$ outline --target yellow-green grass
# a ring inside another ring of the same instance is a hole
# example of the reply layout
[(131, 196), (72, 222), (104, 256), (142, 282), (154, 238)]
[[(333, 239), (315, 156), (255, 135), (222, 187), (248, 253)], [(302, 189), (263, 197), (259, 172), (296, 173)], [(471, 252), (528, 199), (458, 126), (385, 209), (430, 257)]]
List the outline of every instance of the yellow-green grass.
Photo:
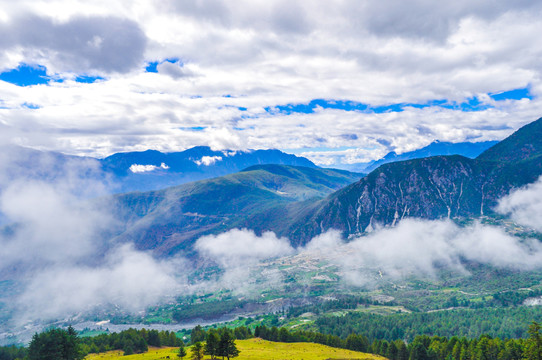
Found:
[[(241, 360), (277, 360), (281, 359), (300, 360), (350, 359), (377, 360), (384, 360), (384, 358), (376, 355), (334, 348), (318, 344), (310, 343), (285, 343), (265, 341), (261, 339), (256, 338), (247, 340), (236, 340), (237, 346), (240, 351), (240, 356), (234, 359)], [(148, 353), (123, 356), (121, 351), (114, 351), (98, 354), (91, 354), (85, 358), (88, 360), (150, 360), (167, 359), (167, 355), (171, 359), (177, 359), (178, 348), (150, 348)], [(190, 348), (187, 348), (188, 356), (183, 359), (190, 359)], [(205, 359), (210, 359), (210, 356), (206, 356)]]
[[(143, 354), (123, 355), (123, 351), (111, 351), (103, 353), (95, 354), (89, 354), (84, 360), (115, 360), (119, 359), (126, 360), (150, 360), (167, 359), (167, 355), (171, 359), (177, 359), (178, 348), (165, 347), (161, 348), (157, 348), (149, 347), (149, 351)], [(189, 357), (185, 357), (184, 359), (189, 359)]]

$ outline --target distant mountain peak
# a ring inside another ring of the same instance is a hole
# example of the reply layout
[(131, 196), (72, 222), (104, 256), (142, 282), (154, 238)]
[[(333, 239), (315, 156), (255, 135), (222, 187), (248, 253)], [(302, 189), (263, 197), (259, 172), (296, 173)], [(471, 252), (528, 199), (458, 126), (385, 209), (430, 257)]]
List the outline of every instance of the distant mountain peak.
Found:
[(420, 149), (399, 154), (394, 151), (390, 152), (380, 159), (369, 163), (367, 165), (364, 169), (359, 171), (370, 172), (382, 165), (391, 162), (409, 160), (441, 155), (461, 155), (470, 158), (474, 158), (484, 151), (497, 143), (497, 141), (490, 141), (474, 143), (468, 142), (454, 143), (435, 140), (432, 143)]

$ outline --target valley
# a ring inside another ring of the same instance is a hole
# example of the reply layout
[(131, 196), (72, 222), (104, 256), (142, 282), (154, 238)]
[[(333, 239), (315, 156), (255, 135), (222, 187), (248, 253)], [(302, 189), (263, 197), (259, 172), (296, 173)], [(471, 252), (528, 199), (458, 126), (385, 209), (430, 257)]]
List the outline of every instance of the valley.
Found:
[[(103, 196), (85, 201), (92, 210), (95, 206), (112, 219), (91, 238), (94, 249), (71, 261), (96, 271), (87, 284), (103, 282), (108, 286), (88, 288), (86, 283), (73, 283), (71, 290), (77, 303), (85, 303), (85, 307), (75, 306), (68, 312), (52, 310), (42, 319), (29, 322), (24, 319), (16, 330), (3, 328), (2, 342), (23, 341), (44, 324), (72, 324), (80, 331), (102, 331), (133, 326), (175, 330), (193, 328), (196, 324), (233, 323), (255, 326), (260, 324), (333, 333), (325, 324), (330, 318), (359, 319), (376, 316), (398, 326), (405, 337), (424, 334), (424, 330), (409, 330), (421, 315), (449, 322), (446, 314), (471, 314), (467, 327), (493, 311), (496, 316), (510, 316), (518, 327), (487, 331), (498, 336), (524, 336), (529, 322), (540, 318), (536, 299), (542, 295), (540, 228), (514, 215), (516, 208), (499, 208), (508, 197), (537, 189), (522, 186), (536, 182), (540, 173), (542, 118), (472, 159), (456, 155), (432, 157), (384, 164), (367, 175), (340, 170), (277, 164), (260, 164), (223, 176), (156, 190)], [(4, 324), (10, 324), (22, 309), (9, 303), (29, 297), (25, 277), (32, 273), (21, 268), (18, 274), (5, 271), (0, 312)], [(127, 271), (138, 276), (129, 282), (110, 283), (101, 276), (102, 268), (110, 269), (115, 264), (125, 264)], [(18, 239), (19, 225), (10, 225), (3, 228), (6, 239)], [(396, 340), (398, 335), (375, 331), (374, 339)], [(35, 284), (34, 288), (46, 297), (59, 295)], [(136, 305), (123, 299), (125, 293), (142, 298)], [(62, 267), (55, 269), (51, 276), (69, 276)], [(106, 294), (94, 304), (92, 290)], [(441, 326), (442, 335), (451, 336), (446, 326)], [(428, 326), (427, 335), (434, 335), (436, 330)], [(481, 336), (479, 331), (468, 336)]]

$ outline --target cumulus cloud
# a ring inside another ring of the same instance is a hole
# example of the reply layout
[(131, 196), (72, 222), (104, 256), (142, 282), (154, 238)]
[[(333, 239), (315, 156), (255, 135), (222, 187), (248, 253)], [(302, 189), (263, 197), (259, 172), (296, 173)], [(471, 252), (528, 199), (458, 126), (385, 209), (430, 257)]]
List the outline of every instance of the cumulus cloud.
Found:
[(540, 178), (534, 183), (526, 186), (511, 193), (500, 200), (496, 210), (501, 213), (509, 216), (515, 221), (519, 223), (530, 227), (539, 231), (542, 231), (542, 222), (540, 221), (542, 218), (542, 178)]
[(166, 61), (156, 66), (159, 73), (167, 75), (175, 79), (194, 76), (194, 73), (189, 69), (185, 67), (178, 61), (173, 63)]
[(219, 161), (222, 161), (222, 157), (220, 156), (204, 156), (199, 160), (194, 160), (194, 161), (196, 164), (202, 166), (200, 165), (208, 166), (212, 165)]
[(159, 169), (165, 169), (165, 170), (169, 169), (169, 166), (162, 162), (160, 166), (151, 165), (147, 165), (133, 164), (129, 167), (129, 170), (133, 173), (139, 173), (150, 172)]
[(5, 50), (9, 51), (13, 48), (22, 47), (26, 52), (24, 62), (45, 65), (53, 72), (93, 72), (97, 71), (105, 73), (115, 72), (124, 73), (139, 65), (142, 60), (146, 44), (146, 36), (137, 24), (133, 21), (112, 16), (81, 16), (58, 22), (48, 18), (28, 14), (13, 19), (9, 23), (0, 24), (1, 31), (11, 36), (1, 38), (0, 43)]
[[(21, 89), (0, 81), (2, 131), (17, 143), (72, 153), (105, 156), (115, 152), (153, 148), (164, 151), (175, 151), (202, 144), (222, 149), (271, 148), (304, 149), (312, 159), (326, 165), (354, 163), (377, 159), (391, 149), (401, 152), (423, 147), (435, 140), (458, 142), (501, 139), (542, 113), (540, 81), (542, 46), (537, 36), (542, 30), (539, 2), (456, 2), (437, 7), (426, 1), (367, 1), (363, 5), (351, 0), (337, 4), (321, 1), (312, 2), (256, 1), (229, 2), (216, 0), (209, 2), (178, 2), (129, 4), (114, 0), (106, 5), (59, 1), (47, 6), (33, 2), (7, 2), (3, 8), (7, 20), (0, 23), (0, 28), (13, 35), (0, 41), (6, 50), (1, 56), (6, 68), (15, 68), (20, 62), (40, 65), (68, 80), (77, 72), (106, 73), (104, 82), (83, 85), (72, 80)], [(401, 112), (375, 114), (368, 111), (343, 111), (335, 109), (316, 109), (310, 114), (267, 111), (282, 105), (306, 104), (315, 99), (343, 100), (378, 106), (397, 104), (428, 104), (427, 108), (407, 107)], [(496, 101), (487, 95), (529, 86), (531, 99)], [(487, 110), (464, 112), (460, 104), (475, 96)], [(156, 73), (145, 73), (145, 63), (158, 63)], [(436, 106), (434, 101), (450, 101), (447, 108)], [(39, 110), (22, 106), (24, 102), (39, 105)], [(189, 131), (190, 127), (204, 127), (206, 131)], [(163, 59), (183, 59), (181, 65)], [(322, 148), (334, 151), (318, 154)]]

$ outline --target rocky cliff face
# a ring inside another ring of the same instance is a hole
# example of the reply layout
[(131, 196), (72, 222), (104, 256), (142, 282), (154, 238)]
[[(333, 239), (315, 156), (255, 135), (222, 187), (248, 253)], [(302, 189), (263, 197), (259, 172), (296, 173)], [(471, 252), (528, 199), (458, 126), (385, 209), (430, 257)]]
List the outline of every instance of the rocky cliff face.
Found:
[(282, 235), (291, 235), (295, 244), (301, 244), (329, 229), (340, 229), (346, 236), (354, 234), (365, 233), (383, 226), (393, 226), (406, 217), (413, 217), (432, 220), (444, 218), (475, 217), (494, 214), (494, 208), (500, 199), (514, 189), (535, 181), (542, 173), (542, 118), (528, 125), (481, 155), (476, 159), (471, 159), (460, 156), (438, 156), (383, 165), (359, 181), (329, 196), (312, 207), (307, 213), (297, 217), (287, 228), (277, 230)]

